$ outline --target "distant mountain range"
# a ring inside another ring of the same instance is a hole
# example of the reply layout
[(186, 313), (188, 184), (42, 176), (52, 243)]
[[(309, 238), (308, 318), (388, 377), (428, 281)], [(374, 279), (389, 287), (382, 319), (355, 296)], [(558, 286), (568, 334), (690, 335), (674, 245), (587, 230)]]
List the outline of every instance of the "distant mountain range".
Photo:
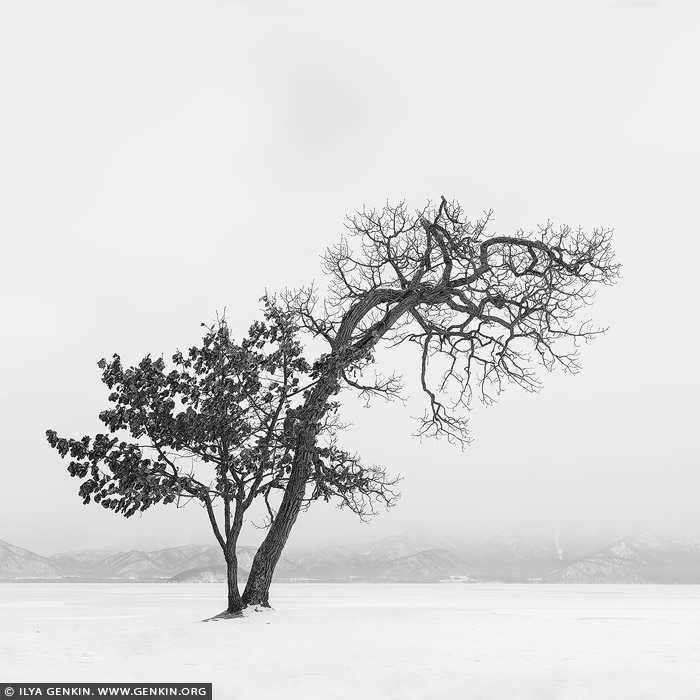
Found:
[[(0, 578), (5, 580), (30, 579), (115, 581), (206, 581), (225, 580), (225, 562), (219, 545), (193, 545), (169, 548), (150, 552), (135, 550), (124, 552), (115, 552), (108, 550), (89, 550), (73, 551), (57, 554), (49, 558), (42, 557), (27, 550), (0, 541)], [(239, 560), (239, 578), (246, 580), (256, 547), (240, 547), (237, 553)], [(276, 572), (277, 579), (299, 577), (301, 573), (297, 566), (283, 557), (279, 562)]]
[[(364, 544), (333, 546), (293, 553), (281, 558), (274, 575), (277, 581), (370, 582), (449, 582), (640, 583), (700, 583), (700, 538), (662, 538), (648, 531), (612, 541), (535, 534), (523, 535), (508, 530), (483, 543), (469, 543), (410, 530), (403, 534)], [(191, 583), (224, 582), (226, 568), (219, 545), (193, 545), (150, 551), (83, 550), (62, 553), (46, 558), (0, 540), (0, 580), (18, 580), (165, 581)], [(238, 548), (239, 580), (246, 580), (256, 548), (248, 546)]]

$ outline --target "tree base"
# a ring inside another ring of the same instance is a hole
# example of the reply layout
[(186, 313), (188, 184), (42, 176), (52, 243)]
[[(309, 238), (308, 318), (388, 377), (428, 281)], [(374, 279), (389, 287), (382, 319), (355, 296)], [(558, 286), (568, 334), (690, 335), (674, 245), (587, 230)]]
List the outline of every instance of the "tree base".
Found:
[(266, 602), (264, 603), (258, 603), (246, 605), (242, 610), (234, 612), (227, 610), (209, 618), (204, 618), (203, 622), (238, 619), (246, 617), (243, 612), (261, 612), (271, 610), (275, 610)]
[(222, 620), (238, 619), (244, 617), (243, 611), (238, 611), (234, 612), (226, 610), (212, 617), (204, 619), (203, 622), (217, 621)]
[(261, 603), (251, 603), (245, 606), (244, 609), (245, 611), (262, 612), (266, 610), (274, 610), (271, 605), (267, 602)]

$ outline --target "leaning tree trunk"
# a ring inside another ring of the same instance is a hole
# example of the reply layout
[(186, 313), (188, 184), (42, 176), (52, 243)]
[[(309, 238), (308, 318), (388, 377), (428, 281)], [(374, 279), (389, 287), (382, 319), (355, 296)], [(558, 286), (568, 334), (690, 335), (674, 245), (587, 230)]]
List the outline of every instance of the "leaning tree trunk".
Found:
[(242, 599), (243, 606), (258, 605), (269, 607), (269, 591), (274, 571), (302, 505), (307, 481), (308, 467), (304, 464), (293, 470), (279, 510), (271, 525), (267, 535), (255, 555)]
[[(263, 542), (256, 553), (242, 598), (244, 606), (251, 605), (269, 606), (269, 591), (274, 571), (295, 522), (303, 505), (320, 420), (328, 408), (328, 399), (339, 391), (339, 379), (346, 368), (373, 349), (379, 340), (416, 302), (420, 295), (420, 290), (412, 293), (391, 291), (388, 296), (379, 291), (358, 301), (342, 322), (336, 338), (336, 350), (328, 360), (325, 370), (325, 377), (314, 387), (304, 406), (305, 421), (300, 433), (288, 484), (280, 507)], [(398, 302), (386, 314), (383, 320), (375, 324), (369, 340), (363, 341), (362, 345), (351, 345), (350, 341), (354, 330), (363, 318), (375, 307), (390, 301)]]
[(337, 392), (338, 385), (336, 376), (331, 376), (316, 386), (309, 397), (305, 409), (306, 419), (299, 435), (289, 480), (279, 509), (271, 524), (267, 534), (255, 555), (242, 599), (243, 606), (258, 605), (269, 607), (269, 590), (276, 565), (287, 542), (289, 535), (302, 507), (310, 471), (312, 455), (316, 440), (319, 420), (327, 409), (328, 399)]

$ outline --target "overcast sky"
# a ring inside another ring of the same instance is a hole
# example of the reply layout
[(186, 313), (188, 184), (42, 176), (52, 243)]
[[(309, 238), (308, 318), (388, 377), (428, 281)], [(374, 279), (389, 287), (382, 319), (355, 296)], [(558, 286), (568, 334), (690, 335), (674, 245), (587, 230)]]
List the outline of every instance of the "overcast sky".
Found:
[[(578, 376), (548, 375), (538, 396), (510, 389), (494, 407), (472, 411), (473, 445), (463, 452), (442, 442), (418, 442), (410, 437), (421, 402), (361, 409), (349, 399), (344, 416), (355, 423), (342, 443), (404, 478), (400, 505), (364, 527), (350, 514), (320, 505), (299, 517), (294, 543), (377, 538), (413, 526), (482, 537), (506, 528), (700, 532), (698, 451), (696, 278), (699, 261), (698, 15), (693, 2), (574, 0), (544, 2), (204, 1), (38, 2), (3, 2), (0, 11), (0, 186), (2, 342), (0, 538), (43, 554), (86, 547), (213, 542), (204, 513), (194, 505), (179, 511), (163, 506), (127, 521), (96, 506), (83, 506), (65, 464), (44, 440), (46, 428), (74, 437), (99, 431), (98, 412), (108, 405), (96, 361), (117, 351), (129, 363), (189, 346), (200, 338), (200, 326), (225, 308), (239, 336), (257, 316), (261, 294), (322, 280), (319, 255), (342, 234), (346, 213), (403, 199), (416, 208), (443, 195), (458, 199), (471, 219), (493, 209), (493, 231), (504, 234), (543, 223), (613, 227), (624, 279), (600, 294), (589, 315), (610, 332), (583, 350), (583, 370)], [(416, 363), (399, 353), (391, 358), (412, 382)]]

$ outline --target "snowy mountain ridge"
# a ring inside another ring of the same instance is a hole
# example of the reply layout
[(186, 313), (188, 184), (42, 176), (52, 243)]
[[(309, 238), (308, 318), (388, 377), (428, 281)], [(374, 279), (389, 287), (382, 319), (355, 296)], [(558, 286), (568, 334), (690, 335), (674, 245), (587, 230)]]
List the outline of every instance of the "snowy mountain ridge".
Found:
[[(413, 531), (361, 544), (323, 547), (290, 553), (280, 559), (275, 576), (277, 580), (342, 582), (357, 581), (400, 581), (432, 582), (446, 580), (461, 580), (491, 582), (605, 583), (700, 583), (700, 538), (662, 538), (647, 530), (613, 542), (559, 535), (527, 534), (505, 531), (481, 544)], [(152, 551), (83, 550), (60, 553), (47, 558), (0, 540), (0, 579), (136, 581), (211, 582), (225, 581), (225, 564), (219, 545), (189, 545)], [(238, 549), (239, 579), (246, 580), (257, 547), (245, 546)]]

